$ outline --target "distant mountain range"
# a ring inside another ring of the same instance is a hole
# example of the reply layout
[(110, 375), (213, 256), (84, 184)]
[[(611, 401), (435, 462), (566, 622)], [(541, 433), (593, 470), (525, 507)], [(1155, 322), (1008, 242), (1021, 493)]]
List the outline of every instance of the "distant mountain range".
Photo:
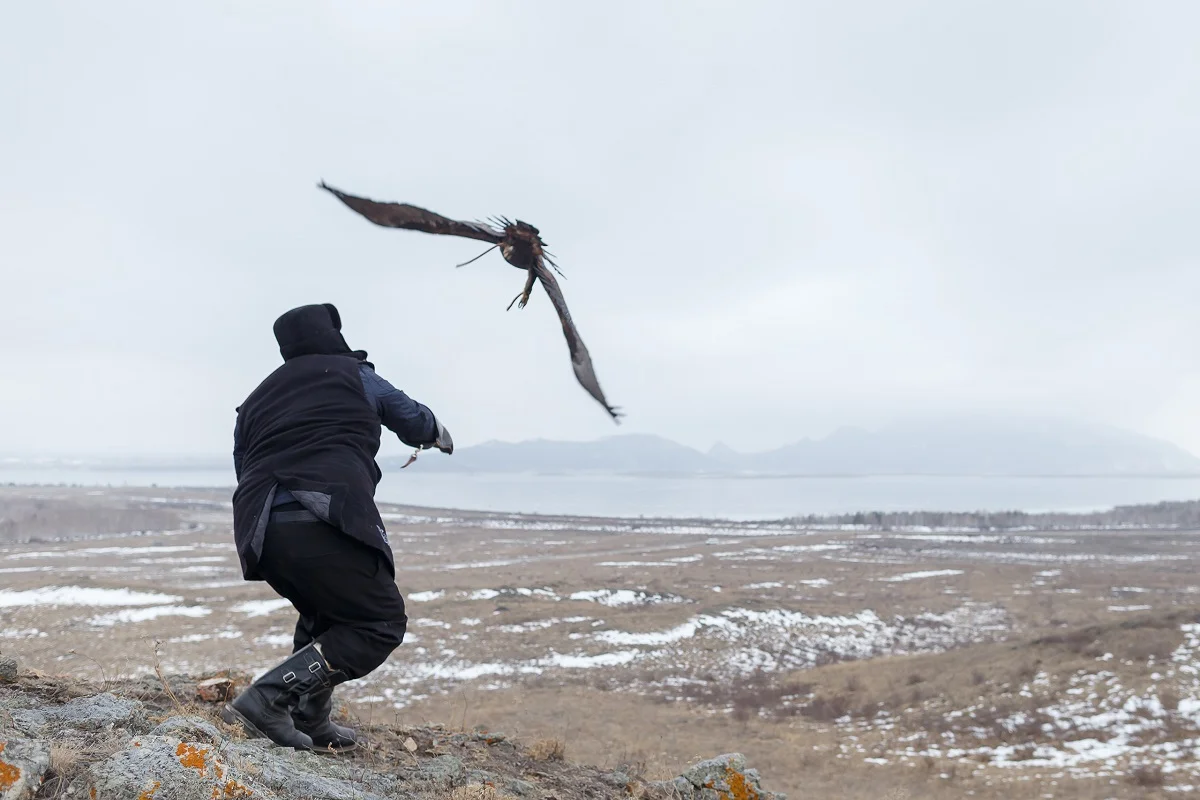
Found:
[[(450, 458), (434, 452), (422, 456), (420, 471), (495, 473), (543, 473), (813, 475), (994, 475), (1056, 476), (1071, 475), (1200, 475), (1200, 458), (1168, 442), (1115, 428), (1054, 421), (945, 420), (933, 422), (899, 423), (874, 431), (845, 427), (822, 439), (808, 439), (764, 452), (742, 453), (720, 443), (705, 452), (653, 435), (624, 435), (588, 442), (533, 440), (514, 443), (492, 442), (461, 448)], [(406, 458), (381, 459), (384, 469), (399, 467)]]
[[(536, 440), (509, 443), (494, 441), (458, 449), (450, 458), (434, 451), (424, 453), (414, 469), (420, 472), (669, 475), (791, 475), (806, 476), (917, 475), (977, 476), (1200, 476), (1200, 458), (1169, 442), (1115, 428), (1070, 422), (946, 418), (934, 421), (898, 423), (872, 431), (845, 427), (824, 438), (806, 439), (770, 450), (745, 454), (719, 443), (705, 452), (654, 435), (623, 435), (587, 442)], [(26, 457), (0, 458), (0, 479), (5, 469), (51, 468), (56, 469), (160, 471), (229, 471), (232, 476), (231, 456), (163, 456)], [(385, 470), (398, 469), (408, 454), (378, 459)]]

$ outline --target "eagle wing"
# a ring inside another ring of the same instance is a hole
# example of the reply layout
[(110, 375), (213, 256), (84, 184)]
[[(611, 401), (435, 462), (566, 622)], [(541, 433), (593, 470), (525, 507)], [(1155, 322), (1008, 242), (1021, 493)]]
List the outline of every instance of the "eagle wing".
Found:
[(453, 220), (425, 209), (407, 204), (375, 201), (347, 194), (322, 182), (318, 186), (334, 195), (350, 208), (375, 224), (385, 227), (415, 230), (433, 234), (457, 236), (475, 239), (498, 245), (504, 238), (504, 232), (486, 224)]
[(589, 394), (602, 405), (618, 425), (621, 413), (618, 409), (608, 404), (599, 383), (588, 351), (572, 319), (563, 294), (555, 277), (545, 264), (542, 258), (536, 258), (534, 268), (537, 276), (558, 313), (570, 353), (573, 369), (578, 381)]

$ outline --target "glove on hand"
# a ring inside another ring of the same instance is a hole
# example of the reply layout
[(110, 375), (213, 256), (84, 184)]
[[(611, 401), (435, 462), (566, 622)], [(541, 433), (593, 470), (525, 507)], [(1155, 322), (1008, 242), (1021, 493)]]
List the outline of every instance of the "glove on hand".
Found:
[(453, 439), (448, 431), (440, 421), (435, 418), (435, 422), (437, 427), (437, 437), (432, 446), (447, 454), (452, 454), (454, 449)]

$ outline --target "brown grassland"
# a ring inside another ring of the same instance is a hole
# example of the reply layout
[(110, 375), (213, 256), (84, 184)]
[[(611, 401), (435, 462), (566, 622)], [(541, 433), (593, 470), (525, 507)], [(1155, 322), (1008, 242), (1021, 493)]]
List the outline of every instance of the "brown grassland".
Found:
[[(535, 759), (633, 765), (647, 777), (670, 777), (694, 760), (732, 751), (745, 753), (770, 788), (800, 798), (1111, 798), (1200, 796), (1200, 581), (1195, 577), (1200, 537), (1190, 526), (1103, 528), (1101, 519), (1080, 530), (979, 531), (875, 527), (543, 518), (390, 508), (387, 521), (410, 618), (408, 640), (376, 674), (338, 690), (346, 711), (367, 724), (484, 726), (524, 741)], [(261, 583), (242, 581), (232, 547), (227, 493), (204, 490), (98, 490), (0, 488), (0, 649), (32, 668), (104, 683), (152, 673), (156, 649), (164, 671), (190, 675), (264, 669), (288, 653), (293, 613)]]

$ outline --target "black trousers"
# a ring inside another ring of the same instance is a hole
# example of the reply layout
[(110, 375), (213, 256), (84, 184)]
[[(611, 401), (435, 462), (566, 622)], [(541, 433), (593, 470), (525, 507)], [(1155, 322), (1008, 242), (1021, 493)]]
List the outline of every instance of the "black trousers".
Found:
[(403, 641), (407, 625), (404, 601), (390, 573), (384, 555), (321, 521), (270, 523), (266, 531), (258, 570), (267, 583), (294, 606), (300, 615), (294, 634), (295, 651), (315, 640), (332, 668), (344, 670), (351, 679), (361, 678), (379, 667)]

